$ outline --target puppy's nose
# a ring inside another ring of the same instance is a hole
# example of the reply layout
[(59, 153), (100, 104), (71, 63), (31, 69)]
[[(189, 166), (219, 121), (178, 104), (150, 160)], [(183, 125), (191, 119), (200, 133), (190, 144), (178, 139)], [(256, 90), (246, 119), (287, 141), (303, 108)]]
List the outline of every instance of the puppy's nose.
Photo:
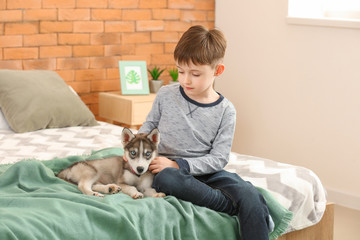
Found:
[(137, 169), (138, 173), (142, 173), (144, 171), (144, 167), (137, 167)]

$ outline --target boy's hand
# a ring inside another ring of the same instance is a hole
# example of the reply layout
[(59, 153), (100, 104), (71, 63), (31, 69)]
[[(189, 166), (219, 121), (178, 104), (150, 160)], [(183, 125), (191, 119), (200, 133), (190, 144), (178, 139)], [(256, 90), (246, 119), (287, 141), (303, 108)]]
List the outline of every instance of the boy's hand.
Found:
[(149, 169), (153, 174), (158, 173), (164, 169), (168, 167), (176, 168), (179, 169), (179, 167), (177, 163), (176, 162), (169, 159), (165, 157), (160, 157), (162, 156), (158, 157), (157, 157), (153, 160), (152, 161), (149, 167)]

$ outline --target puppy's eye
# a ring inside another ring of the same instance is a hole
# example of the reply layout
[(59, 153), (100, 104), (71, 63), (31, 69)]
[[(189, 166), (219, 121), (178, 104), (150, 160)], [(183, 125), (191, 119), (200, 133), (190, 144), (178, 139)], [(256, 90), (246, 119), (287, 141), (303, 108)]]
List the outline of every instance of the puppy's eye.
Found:
[(146, 158), (147, 157), (150, 157), (151, 155), (151, 151), (150, 153), (149, 151), (145, 153)]
[(137, 155), (136, 154), (136, 152), (137, 151), (134, 150), (130, 151), (130, 154), (133, 156)]

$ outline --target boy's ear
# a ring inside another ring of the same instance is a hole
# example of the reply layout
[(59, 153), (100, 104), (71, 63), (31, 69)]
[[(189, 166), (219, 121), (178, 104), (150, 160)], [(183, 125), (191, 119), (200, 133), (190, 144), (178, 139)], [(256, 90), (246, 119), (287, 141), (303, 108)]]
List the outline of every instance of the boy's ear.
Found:
[(219, 64), (216, 66), (216, 70), (214, 75), (216, 76), (220, 76), (224, 71), (225, 67), (224, 64)]

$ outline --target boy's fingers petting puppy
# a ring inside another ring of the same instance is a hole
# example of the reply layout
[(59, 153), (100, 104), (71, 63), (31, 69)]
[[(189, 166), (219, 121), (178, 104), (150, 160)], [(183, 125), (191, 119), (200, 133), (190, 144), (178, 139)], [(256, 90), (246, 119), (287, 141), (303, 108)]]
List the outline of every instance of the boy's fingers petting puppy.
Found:
[(153, 174), (158, 173), (162, 171), (164, 169), (168, 167), (177, 168), (179, 168), (178, 164), (176, 162), (169, 159), (165, 157), (156, 157), (151, 163), (149, 167), (149, 169)]

